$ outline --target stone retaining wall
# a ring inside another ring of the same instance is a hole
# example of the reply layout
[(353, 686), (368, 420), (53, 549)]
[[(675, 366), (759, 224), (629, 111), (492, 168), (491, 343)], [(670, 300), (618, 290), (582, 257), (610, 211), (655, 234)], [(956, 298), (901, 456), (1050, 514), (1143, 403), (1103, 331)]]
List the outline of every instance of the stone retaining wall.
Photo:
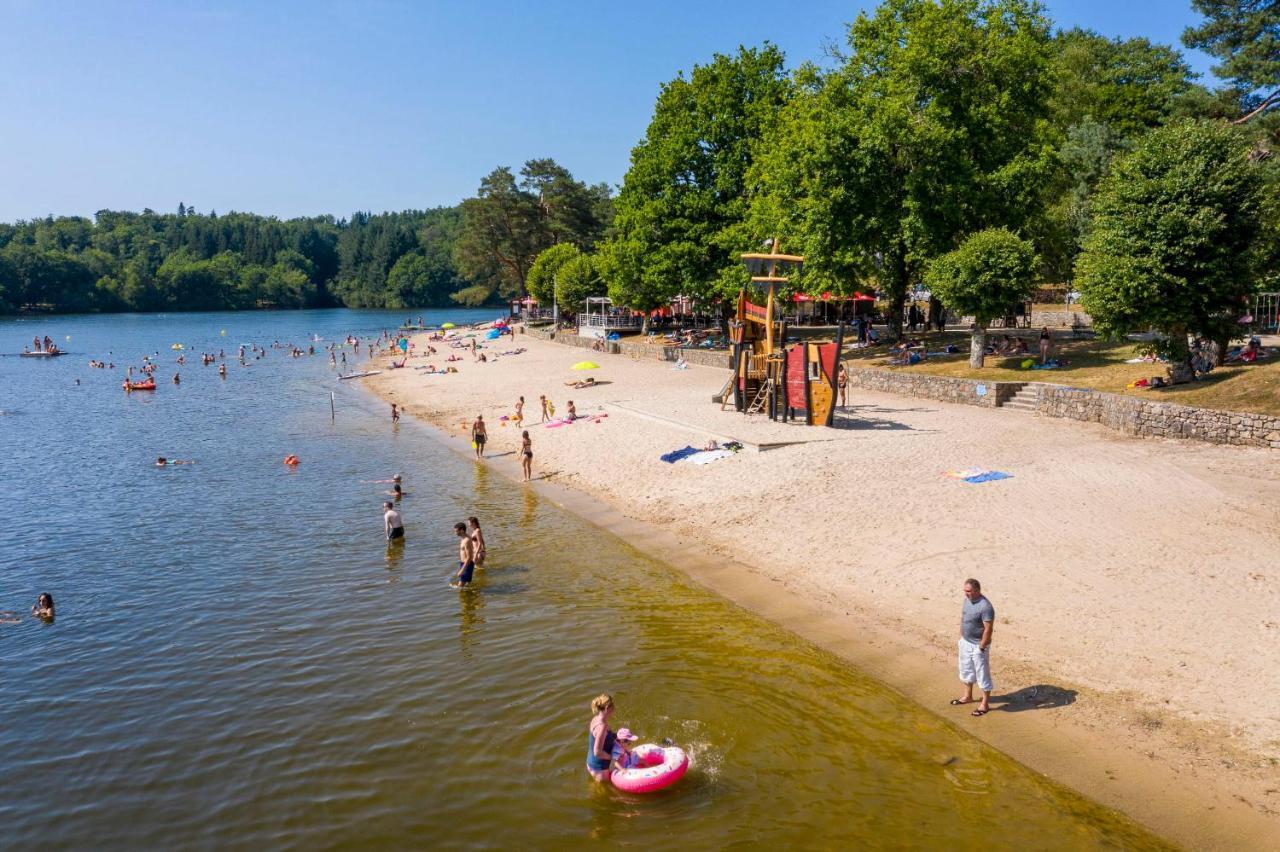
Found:
[(1098, 423), (1126, 435), (1155, 438), (1179, 438), (1213, 443), (1280, 448), (1280, 417), (1193, 407), (1098, 391), (1043, 384), (1037, 384), (1037, 411), (1047, 416)]
[(850, 386), (871, 390), (925, 398), (945, 402), (964, 404), (990, 408), (999, 407), (1025, 385), (1020, 382), (993, 382), (938, 376), (921, 373), (881, 369), (851, 368), (846, 365)]

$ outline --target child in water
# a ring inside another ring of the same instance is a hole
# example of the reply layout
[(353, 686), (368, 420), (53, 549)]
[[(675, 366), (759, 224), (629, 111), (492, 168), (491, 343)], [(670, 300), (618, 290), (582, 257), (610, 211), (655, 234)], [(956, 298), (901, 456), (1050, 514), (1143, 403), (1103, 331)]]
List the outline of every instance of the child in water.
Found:
[(639, 765), (639, 757), (633, 753), (630, 743), (639, 739), (627, 728), (622, 728), (617, 731), (611, 753), (613, 761), (619, 769), (629, 769)]

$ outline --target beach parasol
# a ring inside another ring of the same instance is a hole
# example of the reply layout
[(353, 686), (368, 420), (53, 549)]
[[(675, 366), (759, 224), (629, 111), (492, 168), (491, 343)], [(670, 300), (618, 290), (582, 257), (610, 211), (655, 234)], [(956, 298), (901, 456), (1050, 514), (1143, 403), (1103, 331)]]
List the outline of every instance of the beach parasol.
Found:
[(599, 365), (593, 362), (587, 361), (582, 361), (573, 365), (571, 369), (577, 371), (596, 369), (598, 369)]
[(452, 329), (456, 327), (454, 323), (448, 322), (441, 324), (441, 329)]

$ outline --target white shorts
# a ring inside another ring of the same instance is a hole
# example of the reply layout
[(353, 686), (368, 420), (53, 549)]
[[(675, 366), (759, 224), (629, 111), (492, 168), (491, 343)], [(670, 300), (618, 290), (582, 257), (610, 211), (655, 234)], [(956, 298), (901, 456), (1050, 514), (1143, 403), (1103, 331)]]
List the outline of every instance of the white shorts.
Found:
[(967, 684), (977, 684), (980, 690), (987, 692), (993, 691), (993, 683), (990, 675), (989, 656), (989, 650), (980, 650), (979, 645), (961, 637), (958, 641), (958, 670), (960, 682)]

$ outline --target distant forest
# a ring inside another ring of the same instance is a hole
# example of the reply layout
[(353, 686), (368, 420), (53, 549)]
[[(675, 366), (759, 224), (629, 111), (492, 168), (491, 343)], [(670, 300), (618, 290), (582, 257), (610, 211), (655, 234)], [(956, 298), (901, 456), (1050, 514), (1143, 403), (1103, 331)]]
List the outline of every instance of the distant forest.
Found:
[[(100, 211), (93, 217), (52, 217), (0, 225), (0, 314), (28, 310), (56, 312), (209, 310), (312, 307), (419, 308), (457, 305), (491, 305), (523, 292), (524, 269), (542, 248), (567, 239), (589, 250), (611, 222), (611, 199), (607, 185), (585, 186), (552, 160), (529, 160), (518, 175), (502, 167), (483, 179), (477, 196), (452, 207), (375, 214), (359, 212), (346, 219), (322, 216), (284, 220), (248, 213), (201, 213), (182, 202), (175, 213)], [(514, 272), (506, 250), (515, 239), (521, 252)]]

